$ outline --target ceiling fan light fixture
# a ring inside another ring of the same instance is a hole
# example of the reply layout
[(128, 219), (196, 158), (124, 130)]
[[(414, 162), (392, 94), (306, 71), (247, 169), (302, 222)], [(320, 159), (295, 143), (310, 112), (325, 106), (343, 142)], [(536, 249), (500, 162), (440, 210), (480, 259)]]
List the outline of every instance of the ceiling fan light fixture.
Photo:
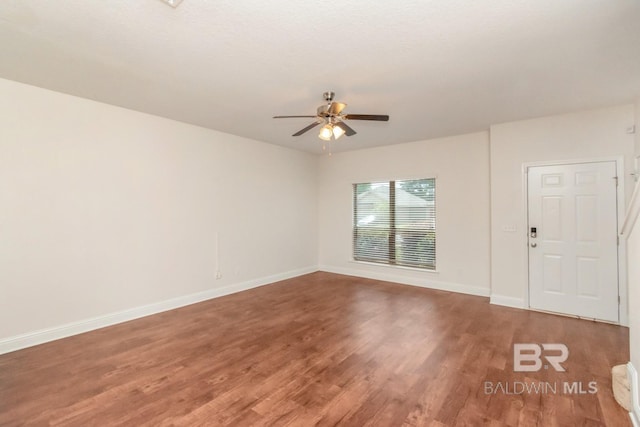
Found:
[(345, 134), (344, 128), (343, 130), (342, 127), (333, 125), (333, 135), (336, 140), (338, 139)]
[(320, 129), (319, 138), (325, 141), (330, 141), (334, 133), (334, 128), (331, 124), (327, 123)]

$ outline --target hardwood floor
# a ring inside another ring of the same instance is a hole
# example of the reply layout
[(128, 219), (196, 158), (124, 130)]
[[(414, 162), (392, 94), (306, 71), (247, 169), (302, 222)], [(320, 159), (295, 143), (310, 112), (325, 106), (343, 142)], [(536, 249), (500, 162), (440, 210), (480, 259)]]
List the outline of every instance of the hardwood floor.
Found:
[[(316, 273), (0, 356), (0, 425), (138, 426), (251, 425), (442, 426), (466, 425), (475, 426), (630, 426), (627, 413), (615, 403), (611, 391), (610, 367), (629, 361), (627, 328), (490, 305), (487, 299), (326, 273)], [(562, 373), (551, 368), (517, 374), (513, 369), (513, 343), (564, 343), (570, 352)], [(552, 389), (515, 394), (519, 384), (558, 384), (555, 394)], [(584, 394), (566, 394), (563, 383), (580, 382)], [(588, 382), (597, 381), (597, 393), (588, 394)]]

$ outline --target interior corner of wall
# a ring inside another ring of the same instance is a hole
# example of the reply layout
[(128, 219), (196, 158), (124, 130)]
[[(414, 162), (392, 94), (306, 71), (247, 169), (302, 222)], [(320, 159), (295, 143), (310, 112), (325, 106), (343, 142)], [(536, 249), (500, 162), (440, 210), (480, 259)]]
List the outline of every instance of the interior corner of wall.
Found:
[(526, 308), (525, 300), (522, 298), (508, 296), (492, 293), (490, 296), (490, 303), (496, 305), (504, 306), (507, 307), (523, 309)]
[(634, 110), (635, 114), (634, 121), (635, 129), (634, 150), (634, 154), (636, 158), (640, 157), (640, 96), (636, 101)]

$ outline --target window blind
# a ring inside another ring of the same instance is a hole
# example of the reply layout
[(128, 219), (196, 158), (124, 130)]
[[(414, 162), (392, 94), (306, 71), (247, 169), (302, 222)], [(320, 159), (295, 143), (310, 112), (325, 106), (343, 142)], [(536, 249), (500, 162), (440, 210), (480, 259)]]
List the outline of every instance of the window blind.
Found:
[(400, 180), (384, 182), (358, 183), (353, 185), (354, 214), (353, 221), (353, 256), (355, 260), (428, 269), (435, 269), (436, 257), (436, 190), (434, 178), (413, 180)]

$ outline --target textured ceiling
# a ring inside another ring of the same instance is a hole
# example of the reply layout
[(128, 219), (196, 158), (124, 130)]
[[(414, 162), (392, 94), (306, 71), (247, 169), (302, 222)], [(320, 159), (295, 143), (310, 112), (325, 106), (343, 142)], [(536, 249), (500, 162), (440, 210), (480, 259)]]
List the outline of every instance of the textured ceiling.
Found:
[(636, 0), (475, 0), (406, 0), (397, 2), (366, 0), (321, 1), (245, 0), (185, 0), (175, 9), (158, 0), (1, 0), (0, 5), (0, 77), (10, 79), (259, 140), (318, 153), (322, 145), (315, 130), (294, 139), (291, 134), (310, 123), (311, 119), (271, 119), (273, 115), (314, 114), (324, 91), (335, 90), (337, 99), (348, 104), (347, 113), (390, 114), (390, 122), (349, 121), (358, 134), (335, 142), (332, 151), (378, 146), (487, 129), (490, 124), (628, 102), (640, 95), (640, 1)]

